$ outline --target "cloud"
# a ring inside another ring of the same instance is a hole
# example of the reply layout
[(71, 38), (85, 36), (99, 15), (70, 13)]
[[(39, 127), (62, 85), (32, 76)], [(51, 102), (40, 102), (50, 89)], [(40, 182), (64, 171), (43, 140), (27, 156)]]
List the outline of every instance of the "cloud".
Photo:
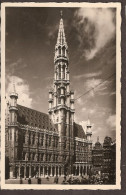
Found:
[(84, 103), (84, 102), (82, 98), (78, 98), (80, 99), (77, 99), (77, 104), (82, 106)]
[(106, 121), (108, 125), (112, 128), (115, 128), (116, 126), (116, 115), (111, 115), (111, 117), (110, 115)]
[(84, 106), (81, 111), (84, 112), (86, 111), (86, 108)]
[[(77, 27), (80, 32), (79, 38), (80, 44), (82, 44), (87, 43), (88, 47), (84, 49), (84, 56), (85, 56), (87, 60), (93, 59), (100, 50), (101, 49), (114, 37), (115, 33), (115, 25), (114, 21), (115, 17), (115, 13), (113, 9), (109, 8), (80, 8), (76, 13), (76, 17), (78, 18), (77, 23), (78, 21)], [(83, 33), (84, 35), (80, 34)], [(88, 37), (89, 35), (89, 38), (86, 38)]]
[(9, 64), (7, 70), (6, 68), (7, 73), (11, 73), (12, 75), (16, 73), (14, 72), (19, 72), (23, 70), (21, 69), (25, 69), (28, 65), (24, 62), (22, 58), (18, 58), (20, 59), (16, 59), (18, 60)]
[[(56, 25), (53, 25), (53, 27), (51, 26), (52, 27), (48, 27), (48, 36), (49, 40), (47, 41), (55, 39), (57, 33), (58, 36), (58, 32), (59, 24)], [(49, 44), (49, 42), (46, 43)]]
[(101, 83), (102, 80), (100, 79), (90, 78), (92, 79), (88, 79), (85, 83), (85, 85), (87, 89), (88, 90), (92, 88), (92, 89)]
[(13, 89), (13, 80), (14, 80), (16, 91), (18, 94), (18, 104), (28, 107), (32, 107), (32, 98), (30, 96), (30, 91), (29, 86), (26, 82), (26, 81), (19, 77), (15, 76), (8, 76), (10, 75), (6, 76), (6, 96), (7, 100), (9, 100), (9, 96)]
[(73, 77), (74, 79), (78, 79), (78, 80), (82, 78), (85, 78), (96, 77), (102, 74), (102, 71), (97, 71), (99, 72), (86, 73), (88, 74), (75, 75)]
[(90, 96), (94, 96), (95, 94), (100, 95), (107, 95), (109, 94), (108, 87), (113, 81), (114, 80), (109, 80), (103, 81), (102, 79), (90, 78), (92, 79), (88, 79), (84, 84), (86, 88), (87, 92), (88, 90), (92, 90), (90, 92)]

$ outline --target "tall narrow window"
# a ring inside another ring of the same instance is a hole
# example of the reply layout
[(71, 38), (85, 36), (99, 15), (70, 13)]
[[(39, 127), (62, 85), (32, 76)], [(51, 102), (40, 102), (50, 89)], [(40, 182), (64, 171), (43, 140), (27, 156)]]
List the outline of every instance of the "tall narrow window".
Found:
[(63, 56), (65, 56), (65, 47), (62, 48)]
[(63, 67), (63, 79), (65, 79), (65, 67)]
[(61, 79), (61, 66), (59, 66), (59, 79)]
[(23, 143), (25, 143), (25, 132), (23, 132)]
[(33, 133), (33, 146), (35, 142), (35, 135)]
[(59, 57), (61, 54), (61, 47), (58, 48), (59, 53)]
[(61, 104), (61, 100), (60, 96), (61, 92), (59, 88), (58, 90), (58, 95), (57, 93), (58, 97), (58, 104)]

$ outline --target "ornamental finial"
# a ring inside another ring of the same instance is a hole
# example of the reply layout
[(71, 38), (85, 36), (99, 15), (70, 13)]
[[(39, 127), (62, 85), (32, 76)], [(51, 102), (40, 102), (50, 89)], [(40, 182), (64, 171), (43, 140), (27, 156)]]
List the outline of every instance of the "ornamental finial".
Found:
[(62, 19), (63, 13), (63, 11), (61, 9), (60, 14)]
[(15, 85), (15, 79), (13, 75), (12, 79), (13, 77), (13, 92), (16, 92)]

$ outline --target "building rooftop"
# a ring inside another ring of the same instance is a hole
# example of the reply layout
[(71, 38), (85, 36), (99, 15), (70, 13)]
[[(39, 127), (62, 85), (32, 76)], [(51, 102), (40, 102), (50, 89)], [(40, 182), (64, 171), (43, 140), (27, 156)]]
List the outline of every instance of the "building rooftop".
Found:
[[(17, 116), (17, 120), (20, 124), (24, 125), (28, 125), (33, 127), (37, 127), (42, 129), (46, 129), (52, 131), (57, 131), (57, 125), (53, 124), (52, 120), (50, 119), (48, 114), (40, 112), (30, 108), (28, 108), (24, 106), (22, 106), (18, 104), (17, 106), (18, 110)], [(77, 137), (85, 139), (86, 137), (85, 133), (82, 126), (76, 123), (74, 123), (74, 137)]]
[(84, 139), (86, 138), (86, 136), (82, 126), (76, 123), (74, 123), (74, 136), (77, 137)]
[(18, 110), (17, 119), (17, 120), (20, 124), (27, 125), (34, 127), (37, 127), (42, 129), (46, 129), (52, 131), (50, 130), (54, 131), (57, 131), (56, 125), (54, 125), (52, 121), (49, 117), (49, 115), (35, 110), (30, 108), (25, 107), (20, 105), (17, 105)]

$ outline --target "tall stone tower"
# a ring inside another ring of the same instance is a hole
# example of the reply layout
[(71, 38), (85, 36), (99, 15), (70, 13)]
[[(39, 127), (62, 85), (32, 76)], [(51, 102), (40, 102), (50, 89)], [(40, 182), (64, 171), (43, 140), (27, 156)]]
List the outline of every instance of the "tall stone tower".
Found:
[(88, 119), (86, 133), (88, 144), (88, 158), (87, 159), (89, 164), (92, 164), (92, 142), (91, 138), (92, 134), (92, 129), (91, 131), (92, 126), (89, 119)]
[(74, 152), (73, 132), (74, 114), (75, 110), (74, 109), (74, 92), (70, 90), (69, 68), (68, 48), (65, 36), (63, 21), (62, 14), (61, 16), (58, 34), (57, 42), (55, 46), (54, 67), (54, 80), (53, 87), (54, 88), (49, 91), (49, 115), (55, 125), (56, 123), (59, 133), (59, 144), (60, 150), (59, 161), (64, 164), (64, 171), (68, 173), (72, 173), (72, 163)]
[[(14, 164), (13, 163), (17, 157), (17, 150), (18, 146), (17, 139), (18, 130), (17, 119), (17, 113), (18, 109), (17, 108), (17, 104), (18, 94), (17, 94), (15, 89), (15, 85), (13, 83), (13, 90), (10, 94), (10, 104), (8, 105), (9, 107), (9, 112), (10, 112), (9, 116), (8, 133), (9, 137), (8, 138), (9, 143), (8, 150), (9, 157), (10, 163), (11, 163)], [(14, 178), (15, 176), (15, 167), (14, 165), (12, 166), (10, 166), (10, 178)]]

